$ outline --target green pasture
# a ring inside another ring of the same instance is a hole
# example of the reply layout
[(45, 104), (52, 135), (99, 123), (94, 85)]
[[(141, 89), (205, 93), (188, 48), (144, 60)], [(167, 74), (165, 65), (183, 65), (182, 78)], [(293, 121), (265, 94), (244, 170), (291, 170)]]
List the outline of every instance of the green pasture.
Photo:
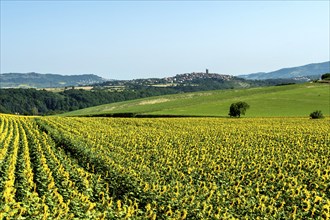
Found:
[(153, 97), (122, 102), (102, 105), (65, 113), (63, 116), (101, 115), (105, 114), (126, 113), (132, 113), (148, 115), (174, 115), (197, 116), (228, 116), (229, 107), (231, 103), (239, 101), (245, 101), (251, 106), (247, 111), (245, 117), (277, 117), (308, 116), (312, 111), (321, 110), (325, 116), (330, 116), (330, 85), (318, 83), (306, 83), (304, 84), (252, 88), (248, 89), (226, 90), (221, 90), (200, 92), (171, 95)]

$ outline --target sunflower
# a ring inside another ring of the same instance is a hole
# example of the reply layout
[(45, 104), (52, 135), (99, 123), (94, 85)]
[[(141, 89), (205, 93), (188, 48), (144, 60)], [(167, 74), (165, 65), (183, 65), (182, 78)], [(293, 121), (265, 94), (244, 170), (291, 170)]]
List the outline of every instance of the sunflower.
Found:
[(316, 196), (314, 200), (314, 204), (318, 205), (322, 202), (323, 198), (319, 196)]
[(303, 205), (303, 209), (306, 213), (307, 212), (310, 210), (311, 206), (310, 200), (306, 199), (304, 199), (303, 202), (302, 207)]

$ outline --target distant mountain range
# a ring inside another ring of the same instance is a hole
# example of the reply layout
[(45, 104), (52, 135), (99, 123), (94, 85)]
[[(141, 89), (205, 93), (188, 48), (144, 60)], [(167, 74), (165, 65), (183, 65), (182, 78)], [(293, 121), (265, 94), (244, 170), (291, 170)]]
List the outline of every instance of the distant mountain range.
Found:
[(92, 84), (99, 83), (106, 81), (107, 80), (94, 74), (72, 75), (46, 74), (42, 74), (33, 72), (30, 73), (6, 73), (0, 74), (0, 88), (42, 88), (55, 87), (78, 86), (88, 85)]
[(276, 79), (287, 79), (291, 78), (296, 79), (307, 79), (305, 80), (319, 78), (322, 74), (330, 72), (330, 61), (327, 62), (317, 63), (315, 63), (296, 67), (288, 68), (284, 68), (276, 71), (268, 72), (262, 72), (243, 75), (241, 75), (237, 76), (246, 79), (255, 80)]

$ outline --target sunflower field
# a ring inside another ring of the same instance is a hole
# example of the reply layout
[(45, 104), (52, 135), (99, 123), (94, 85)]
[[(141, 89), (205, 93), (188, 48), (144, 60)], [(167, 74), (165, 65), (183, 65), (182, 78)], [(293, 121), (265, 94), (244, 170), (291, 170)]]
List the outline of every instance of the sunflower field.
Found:
[(31, 117), (0, 115), (0, 219), (330, 219), (330, 119), (312, 120), (305, 118), (243, 118), (239, 119), (219, 118), (167, 118), (147, 119), (129, 118)]

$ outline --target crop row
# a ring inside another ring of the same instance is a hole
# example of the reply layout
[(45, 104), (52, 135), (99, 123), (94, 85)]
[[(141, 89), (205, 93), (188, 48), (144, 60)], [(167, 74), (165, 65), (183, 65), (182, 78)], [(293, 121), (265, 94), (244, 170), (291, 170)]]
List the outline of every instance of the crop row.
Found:
[(263, 218), (272, 219), (291, 218), (304, 219), (330, 219), (330, 137), (329, 120), (310, 120), (297, 118), (249, 119), (171, 118), (161, 119), (77, 118), (44, 117), (30, 118), (2, 115), (0, 120), (1, 200), (1, 215), (5, 217), (50, 219), (54, 218), (77, 219), (210, 219), (243, 218), (252, 219)]
[(48, 118), (41, 123), (47, 124), (49, 131), (59, 131), (61, 142), (66, 142), (67, 152), (71, 152), (74, 158), (83, 158), (82, 162), (87, 161), (94, 167), (94, 171), (112, 183), (112, 190), (117, 198), (124, 196), (137, 199), (145, 211), (150, 209), (158, 216), (171, 216), (175, 218), (203, 218), (231, 216), (236, 217), (255, 217), (259, 216), (280, 218), (287, 217), (313, 218), (328, 215), (329, 201), (329, 132), (328, 121), (314, 121), (298, 119), (251, 119), (241, 120), (187, 119), (103, 119), (69, 118)]
[(1, 202), (0, 203), (0, 219), (108, 219), (125, 217), (128, 213), (125, 209), (130, 206), (129, 212), (138, 208), (135, 201), (127, 200), (120, 201), (114, 200), (108, 190), (108, 183), (102, 180), (101, 176), (89, 172), (82, 168), (60, 148), (56, 148), (55, 142), (45, 133), (38, 129), (34, 119), (28, 118), (9, 116), (0, 116), (1, 123), (0, 128), (2, 132), (1, 140), (0, 189)]

